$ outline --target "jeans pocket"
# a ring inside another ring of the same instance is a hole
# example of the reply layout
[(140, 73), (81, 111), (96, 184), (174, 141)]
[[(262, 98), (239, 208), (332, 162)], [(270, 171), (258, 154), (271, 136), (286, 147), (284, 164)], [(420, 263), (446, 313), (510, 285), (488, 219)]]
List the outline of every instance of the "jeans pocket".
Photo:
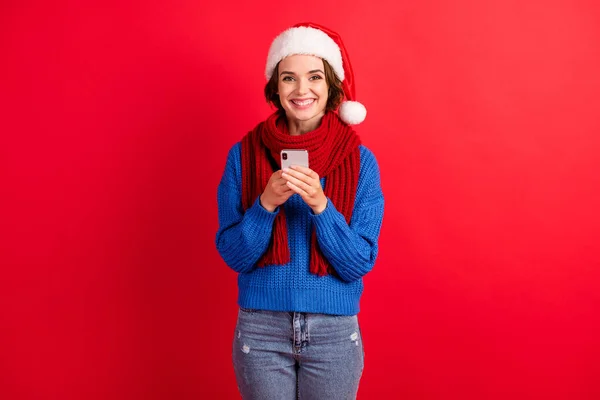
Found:
[(239, 309), (241, 312), (246, 313), (254, 313), (258, 311), (257, 309), (247, 308), (241, 307), (240, 305)]

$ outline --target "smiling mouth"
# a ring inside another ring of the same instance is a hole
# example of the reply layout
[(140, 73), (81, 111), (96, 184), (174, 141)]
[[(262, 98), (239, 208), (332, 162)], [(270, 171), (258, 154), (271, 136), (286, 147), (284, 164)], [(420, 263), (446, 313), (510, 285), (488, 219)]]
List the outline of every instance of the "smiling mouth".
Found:
[(298, 99), (291, 100), (291, 102), (295, 105), (299, 107), (305, 107), (310, 105), (314, 103), (315, 99), (308, 99), (302, 100)]

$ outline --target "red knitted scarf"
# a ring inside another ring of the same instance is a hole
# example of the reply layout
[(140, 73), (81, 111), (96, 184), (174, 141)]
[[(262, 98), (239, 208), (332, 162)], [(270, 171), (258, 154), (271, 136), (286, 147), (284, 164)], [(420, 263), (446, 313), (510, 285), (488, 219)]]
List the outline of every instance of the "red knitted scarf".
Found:
[[(244, 211), (250, 207), (262, 193), (274, 171), (274, 166), (280, 169), (280, 150), (285, 149), (308, 149), (310, 168), (321, 177), (326, 177), (324, 192), (349, 223), (352, 215), (360, 167), (360, 139), (354, 130), (340, 120), (337, 114), (328, 111), (322, 119), (320, 126), (313, 131), (297, 136), (290, 135), (284, 118), (275, 113), (242, 138), (242, 203)], [(282, 206), (274, 222), (272, 237), (268, 248), (258, 263), (259, 268), (269, 265), (284, 265), (290, 261), (286, 217)], [(322, 276), (336, 273), (320, 250), (316, 238), (315, 228), (313, 227), (311, 239), (310, 272)]]

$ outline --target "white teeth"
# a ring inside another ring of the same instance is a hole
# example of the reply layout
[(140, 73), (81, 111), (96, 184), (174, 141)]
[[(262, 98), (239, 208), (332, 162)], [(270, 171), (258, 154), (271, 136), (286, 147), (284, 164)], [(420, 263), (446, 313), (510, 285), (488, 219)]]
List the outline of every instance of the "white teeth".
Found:
[(302, 101), (296, 100), (292, 100), (293, 103), (299, 105), (299, 106), (303, 106), (308, 105), (314, 102), (314, 99), (309, 99)]

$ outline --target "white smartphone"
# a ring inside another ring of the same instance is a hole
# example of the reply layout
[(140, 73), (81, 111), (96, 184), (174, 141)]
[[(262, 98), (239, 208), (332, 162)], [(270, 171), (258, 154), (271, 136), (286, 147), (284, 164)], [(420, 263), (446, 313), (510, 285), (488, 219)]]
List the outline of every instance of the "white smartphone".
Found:
[(301, 149), (285, 149), (280, 151), (281, 161), (281, 169), (288, 168), (293, 165), (302, 166), (308, 168), (309, 164), (308, 151)]

